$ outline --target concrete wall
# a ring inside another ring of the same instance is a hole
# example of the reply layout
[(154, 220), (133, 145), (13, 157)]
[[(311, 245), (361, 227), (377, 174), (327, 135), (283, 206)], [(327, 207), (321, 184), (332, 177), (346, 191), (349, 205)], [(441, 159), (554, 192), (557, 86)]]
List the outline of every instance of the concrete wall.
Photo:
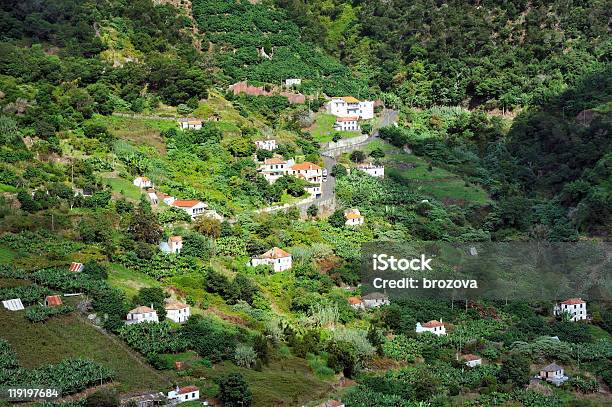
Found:
[(332, 150), (347, 147), (351, 147), (366, 142), (369, 136), (365, 134), (355, 137), (342, 139), (336, 142), (331, 141), (326, 143), (321, 143), (321, 150)]

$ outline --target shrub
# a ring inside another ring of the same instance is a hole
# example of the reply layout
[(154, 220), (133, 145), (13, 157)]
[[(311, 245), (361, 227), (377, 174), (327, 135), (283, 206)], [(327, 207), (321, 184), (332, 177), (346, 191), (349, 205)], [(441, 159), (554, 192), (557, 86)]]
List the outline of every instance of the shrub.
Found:
[(249, 368), (255, 364), (257, 357), (257, 355), (252, 346), (247, 345), (243, 344), (238, 344), (235, 350), (234, 355), (234, 360), (237, 365), (242, 367)]

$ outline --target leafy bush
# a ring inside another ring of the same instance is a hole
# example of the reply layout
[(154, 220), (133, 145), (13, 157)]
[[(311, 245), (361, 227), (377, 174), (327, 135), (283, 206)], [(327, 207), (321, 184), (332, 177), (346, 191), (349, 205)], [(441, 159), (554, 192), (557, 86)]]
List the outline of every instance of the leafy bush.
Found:
[(25, 315), (27, 319), (31, 322), (42, 322), (48, 319), (53, 316), (57, 315), (66, 314), (74, 311), (76, 309), (68, 304), (63, 304), (55, 307), (38, 306), (32, 307), (27, 309)]
[(182, 337), (178, 331), (173, 329), (168, 322), (164, 321), (159, 323), (147, 322), (127, 325), (120, 329), (119, 335), (128, 345), (147, 357), (152, 357), (157, 354), (164, 353), (175, 353), (183, 351), (187, 349), (188, 342)]
[(36, 285), (27, 285), (23, 286), (16, 286), (18, 287), (0, 289), (0, 300), (6, 300), (11, 299), (20, 298), (23, 304), (32, 304), (42, 299), (51, 292), (49, 289)]

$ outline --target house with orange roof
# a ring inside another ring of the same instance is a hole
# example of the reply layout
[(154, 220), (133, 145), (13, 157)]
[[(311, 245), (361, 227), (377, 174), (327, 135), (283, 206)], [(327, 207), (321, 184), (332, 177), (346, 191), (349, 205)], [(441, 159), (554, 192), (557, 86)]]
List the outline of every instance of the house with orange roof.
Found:
[(192, 385), (188, 386), (182, 387), (177, 386), (174, 390), (168, 392), (168, 398), (172, 405), (181, 403), (191, 401), (199, 400), (199, 387)]
[(326, 105), (327, 112), (338, 117), (356, 117), (359, 119), (366, 120), (374, 118), (374, 102), (365, 100), (361, 101), (351, 96), (342, 96), (340, 97), (333, 97)]
[(134, 185), (142, 189), (151, 188), (153, 187), (153, 184), (151, 180), (147, 177), (143, 176), (138, 176), (140, 177), (136, 177), (133, 181), (133, 185)]
[(170, 236), (166, 242), (161, 242), (159, 247), (162, 252), (175, 254), (180, 253), (183, 244), (181, 236)]
[(168, 301), (165, 305), (166, 317), (171, 320), (178, 323), (182, 323), (186, 321), (190, 316), (190, 308), (187, 304), (177, 301)]
[(466, 366), (470, 367), (474, 367), (479, 366), (482, 364), (482, 358), (479, 356), (472, 354), (466, 354), (461, 356), (461, 358), (464, 362)]
[(128, 312), (126, 324), (132, 324), (146, 322), (159, 322), (158, 316), (152, 305), (150, 307), (144, 306), (140, 306), (133, 309)]
[(358, 296), (350, 296), (352, 297), (348, 297), (348, 302), (350, 306), (354, 309), (365, 309), (364, 303), (360, 297)]
[(188, 213), (191, 217), (193, 219), (203, 214), (207, 207), (206, 204), (198, 200), (187, 200), (177, 199), (172, 202), (171, 206), (173, 206), (183, 210)]
[(259, 165), (258, 170), (271, 185), (277, 180), (284, 175), (287, 175), (289, 168), (295, 164), (295, 161), (292, 159), (286, 160), (281, 157), (274, 157), (267, 159), (265, 159), (263, 163)]
[(586, 302), (580, 298), (570, 298), (558, 304), (557, 303), (553, 309), (554, 316), (561, 316), (567, 314), (571, 321), (575, 321), (584, 320), (588, 319), (587, 315)]
[(308, 162), (302, 162), (304, 163), (295, 164), (290, 167), (287, 175), (295, 176), (303, 179), (311, 185), (310, 185), (305, 188), (308, 193), (313, 196), (318, 197), (321, 195), (322, 179), (322, 168), (314, 163)]
[(441, 319), (439, 321), (433, 320), (427, 322), (422, 324), (419, 322), (417, 322), (416, 327), (416, 332), (419, 333), (428, 332), (432, 333), (437, 336), (446, 335), (446, 330), (444, 325)]
[(61, 297), (58, 295), (49, 295), (51, 296), (46, 296), (44, 303), (46, 307), (54, 307), (59, 306), (63, 304)]
[(361, 129), (359, 122), (359, 117), (355, 116), (356, 117), (337, 117), (335, 122), (332, 128), (337, 131), (360, 131)]
[(262, 255), (253, 257), (250, 262), (250, 265), (254, 267), (261, 265), (267, 265), (271, 266), (274, 272), (278, 272), (286, 270), (292, 268), (292, 258), (291, 254), (277, 247), (273, 247), (273, 248), (262, 254)]
[(202, 120), (195, 118), (179, 118), (178, 121), (180, 127), (184, 130), (198, 130), (202, 128)]
[(363, 215), (362, 216), (359, 210), (360, 209), (352, 208), (344, 211), (345, 223), (346, 226), (356, 226), (364, 224), (365, 219)]

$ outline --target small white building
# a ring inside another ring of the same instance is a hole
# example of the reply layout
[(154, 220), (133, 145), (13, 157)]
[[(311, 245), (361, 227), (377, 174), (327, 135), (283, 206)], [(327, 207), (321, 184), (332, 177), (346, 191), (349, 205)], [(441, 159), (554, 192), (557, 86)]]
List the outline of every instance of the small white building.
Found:
[(172, 202), (171, 206), (173, 206), (183, 210), (188, 213), (191, 217), (193, 219), (203, 214), (207, 207), (206, 204), (198, 200), (179, 200), (177, 199)]
[(361, 129), (358, 120), (360, 119), (357, 117), (337, 117), (336, 121), (333, 126), (333, 129), (337, 131), (360, 131)]
[(133, 185), (134, 185), (142, 189), (150, 188), (154, 187), (152, 181), (147, 177), (141, 176), (136, 178), (133, 181)]
[(165, 203), (167, 205), (172, 205), (172, 204), (175, 200), (175, 198), (162, 192), (149, 190), (147, 194), (152, 204), (155, 205), (159, 204), (161, 202)]
[(183, 244), (181, 236), (170, 236), (166, 242), (161, 242), (159, 246), (160, 250), (166, 253), (170, 253), (175, 254), (180, 253)]
[(177, 120), (179, 124), (182, 130), (198, 130), (202, 128), (202, 120), (193, 118), (181, 118)]
[(462, 356), (462, 360), (464, 361), (465, 365), (469, 367), (473, 367), (480, 366), (482, 363), (482, 358), (479, 356), (472, 354), (467, 354)]
[(277, 148), (277, 144), (275, 139), (268, 139), (264, 140), (259, 140), (255, 141), (255, 146), (256, 144), (257, 149), (261, 149), (269, 151), (273, 151)]
[(351, 96), (344, 96), (342, 97), (333, 97), (327, 104), (327, 112), (339, 117), (357, 117), (364, 120), (372, 119), (374, 116), (374, 101), (361, 101)]
[(362, 297), (365, 308), (376, 308), (385, 305), (389, 305), (390, 303), (388, 295), (378, 292), (373, 292)]
[(553, 311), (554, 315), (559, 316), (565, 314), (569, 314), (571, 322), (572, 321), (587, 320), (587, 315), (586, 302), (580, 298), (572, 298), (562, 302), (554, 307)]
[(16, 299), (3, 300), (2, 303), (4, 307), (5, 308), (10, 311), (17, 311), (24, 310), (24, 307), (22, 302), (20, 298), (16, 298)]
[(146, 322), (159, 322), (158, 316), (156, 311), (151, 307), (144, 306), (140, 306), (129, 311), (127, 315), (127, 319), (126, 323), (129, 324), (139, 323)]
[(176, 301), (171, 301), (165, 304), (166, 316), (167, 318), (175, 322), (180, 323), (187, 321), (190, 316), (190, 307), (186, 304)]
[(172, 402), (177, 403), (181, 403), (189, 401), (199, 400), (199, 388), (195, 386), (191, 385), (192, 386), (179, 387), (177, 386), (175, 390), (168, 392), (168, 399)]
[(301, 84), (301, 79), (299, 78), (287, 78), (284, 83), (285, 87), (289, 87), (300, 86)]
[(356, 226), (363, 225), (365, 220), (363, 215), (361, 215), (359, 210), (355, 208), (351, 208), (353, 209), (348, 209), (344, 211), (345, 223), (346, 226)]
[(430, 332), (437, 336), (446, 335), (446, 330), (444, 325), (441, 321), (432, 320), (422, 324), (417, 321), (416, 328), (416, 333)]
[(380, 165), (376, 165), (372, 163), (362, 163), (357, 165), (357, 169), (366, 173), (371, 176), (383, 178), (384, 176), (384, 166)]
[(295, 163), (293, 159), (288, 160), (278, 157), (274, 157), (269, 159), (264, 160), (264, 163), (259, 166), (258, 170), (270, 184), (274, 183), (277, 179), (288, 173), (290, 167)]
[(552, 363), (540, 369), (538, 379), (545, 380), (559, 386), (570, 378), (564, 374), (564, 369), (560, 366), (555, 363)]
[(250, 265), (254, 267), (261, 265), (268, 265), (272, 267), (274, 272), (278, 272), (286, 270), (292, 268), (292, 258), (291, 254), (277, 247), (274, 247), (263, 254), (259, 256), (253, 257), (251, 260)]

